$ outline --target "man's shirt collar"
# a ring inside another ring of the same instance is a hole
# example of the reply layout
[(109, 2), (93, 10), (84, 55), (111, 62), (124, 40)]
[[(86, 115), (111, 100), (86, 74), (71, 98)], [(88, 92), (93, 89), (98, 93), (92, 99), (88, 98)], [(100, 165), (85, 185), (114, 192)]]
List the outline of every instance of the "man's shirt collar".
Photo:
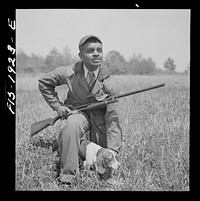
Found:
[[(85, 64), (83, 64), (84, 72), (85, 78), (87, 78), (88, 70), (85, 66)], [(93, 71), (95, 75), (95, 78), (96, 80), (99, 72), (99, 67), (94, 71)]]

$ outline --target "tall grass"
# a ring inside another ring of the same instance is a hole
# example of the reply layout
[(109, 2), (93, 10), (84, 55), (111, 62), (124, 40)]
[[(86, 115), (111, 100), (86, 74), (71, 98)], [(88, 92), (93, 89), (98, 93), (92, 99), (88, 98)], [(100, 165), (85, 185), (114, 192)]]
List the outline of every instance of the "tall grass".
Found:
[[(16, 105), (16, 190), (51, 190), (55, 191), (66, 190), (86, 190), (90, 191), (97, 190), (141, 191), (189, 191), (189, 142), (190, 110), (189, 81), (189, 77), (183, 76), (117, 76), (121, 90), (126, 91), (135, 90), (163, 82), (166, 83), (165, 87), (127, 97), (120, 100), (120, 109), (122, 118), (123, 138), (123, 145), (120, 154), (120, 161), (122, 165), (119, 170), (118, 174), (112, 176), (116, 183), (102, 182), (98, 181), (93, 171), (86, 174), (80, 173), (77, 177), (76, 184), (72, 185), (72, 188), (67, 188), (62, 186), (58, 186), (56, 181), (57, 167), (59, 157), (56, 150), (56, 140), (61, 124), (60, 120), (52, 127), (50, 126), (35, 136), (29, 142), (29, 135), (31, 123), (56, 115), (46, 103), (39, 92), (36, 85), (31, 82), (26, 82), (26, 78), (17, 80), (18, 83)], [(57, 89), (62, 101), (65, 97), (66, 87), (64, 86)], [(29, 83), (32, 87), (27, 87)]]

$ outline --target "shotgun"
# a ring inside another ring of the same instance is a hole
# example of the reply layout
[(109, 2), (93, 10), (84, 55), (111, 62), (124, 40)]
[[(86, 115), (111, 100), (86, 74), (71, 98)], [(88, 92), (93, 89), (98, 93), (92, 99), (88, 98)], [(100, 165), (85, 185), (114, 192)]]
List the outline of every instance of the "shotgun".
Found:
[[(76, 107), (70, 106), (66, 106), (73, 111), (74, 110), (82, 111), (86, 111), (102, 108), (109, 104), (117, 102), (119, 98), (125, 97), (128, 96), (139, 93), (157, 88), (162, 87), (166, 84), (165, 83), (161, 83), (163, 84), (156, 85), (146, 88), (118, 95), (119, 96), (114, 96), (108, 97), (108, 94), (104, 94), (106, 95), (102, 98), (101, 99), (97, 99), (97, 101), (90, 103), (82, 105)], [(58, 115), (52, 118), (48, 118), (41, 121), (36, 122), (31, 125), (30, 137), (34, 136), (36, 134), (44, 129), (49, 126), (53, 126), (55, 122), (61, 118), (63, 118), (62, 117)]]

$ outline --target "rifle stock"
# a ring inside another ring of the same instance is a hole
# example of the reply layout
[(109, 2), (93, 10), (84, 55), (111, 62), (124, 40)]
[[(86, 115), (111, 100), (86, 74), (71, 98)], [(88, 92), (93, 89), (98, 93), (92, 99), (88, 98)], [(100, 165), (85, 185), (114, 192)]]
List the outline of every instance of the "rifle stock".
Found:
[(49, 126), (54, 124), (57, 120), (61, 118), (59, 115), (57, 116), (56, 116), (53, 118), (49, 118), (33, 123), (31, 126), (30, 136), (32, 137), (33, 136), (42, 130)]
[[(97, 101), (92, 103), (86, 104), (80, 106), (74, 107), (70, 106), (69, 108), (72, 110), (77, 110), (82, 111), (91, 110), (104, 107), (107, 105), (118, 101), (118, 99), (123, 97), (150, 90), (157, 88), (162, 87), (166, 84), (164, 83), (161, 84), (152, 86), (153, 87), (144, 88), (146, 89), (141, 89), (136, 91), (132, 91), (127, 93), (121, 94), (115, 97), (104, 98), (106, 99), (99, 101)], [(53, 118), (48, 118), (44, 120), (36, 122), (31, 125), (30, 137), (32, 137), (33, 136), (47, 127), (54, 124), (57, 120), (61, 118), (59, 115), (58, 115)]]

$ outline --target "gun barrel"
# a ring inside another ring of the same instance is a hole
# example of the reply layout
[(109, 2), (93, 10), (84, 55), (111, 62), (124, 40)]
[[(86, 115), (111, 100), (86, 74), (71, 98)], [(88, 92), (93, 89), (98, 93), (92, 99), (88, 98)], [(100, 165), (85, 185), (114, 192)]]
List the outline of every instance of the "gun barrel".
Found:
[[(156, 85), (153, 86), (138, 90), (129, 92), (128, 93), (124, 93), (117, 96), (114, 98), (121, 98), (127, 96), (128, 96), (139, 93), (150, 90), (157, 88), (162, 87), (166, 84), (164, 83)], [(110, 97), (109, 99), (111, 99)]]
[[(97, 108), (101, 108), (107, 105), (108, 104), (112, 103), (117, 102), (118, 98), (120, 98), (131, 95), (142, 92), (150, 90), (157, 88), (162, 87), (166, 84), (164, 83), (156, 85), (155, 85), (151, 87), (146, 88), (134, 91), (129, 92), (127, 93), (121, 94), (117, 96), (113, 97), (112, 96), (101, 101), (97, 101), (92, 103), (85, 104), (77, 107), (74, 107), (74, 109), (81, 110), (79, 111), (92, 110)], [(53, 118), (49, 118), (38, 122), (33, 123), (31, 126), (31, 132), (30, 137), (34, 136), (36, 134), (42, 130), (50, 125), (53, 125), (57, 120), (61, 118), (59, 115)], [(73, 108), (73, 107), (71, 108), (72, 110)]]

